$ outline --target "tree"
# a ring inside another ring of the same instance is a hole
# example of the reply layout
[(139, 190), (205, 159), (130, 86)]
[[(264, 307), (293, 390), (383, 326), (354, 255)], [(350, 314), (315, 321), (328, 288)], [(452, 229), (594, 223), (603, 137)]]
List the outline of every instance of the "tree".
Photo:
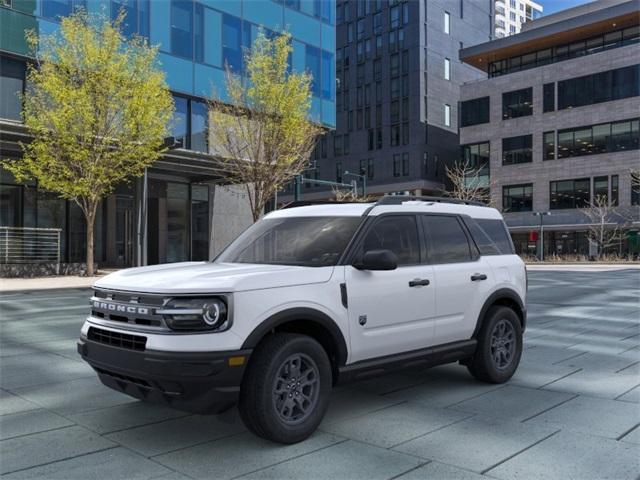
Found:
[(290, 71), (288, 61), (292, 48), (290, 35), (286, 33), (269, 40), (261, 31), (244, 58), (246, 78), (237, 75), (226, 66), (226, 102), (216, 95), (210, 103), (210, 125), (211, 153), (219, 156), (226, 165), (232, 182), (245, 184), (254, 221), (258, 220), (267, 202), (291, 179), (308, 167), (308, 159), (321, 129), (308, 119), (311, 102), (311, 76), (306, 73), (295, 73)]
[(580, 209), (588, 220), (587, 233), (589, 241), (597, 247), (597, 256), (599, 259), (605, 248), (617, 245), (622, 241), (624, 233), (622, 227), (625, 217), (609, 200), (607, 195), (597, 195), (587, 206)]
[(37, 37), (34, 31), (26, 34), (36, 61), (27, 71), (28, 90), (24, 97), (24, 122), (34, 139), (30, 143), (22, 145), (24, 155), (22, 160), (3, 163), (19, 180), (37, 179), (39, 186), (77, 203), (86, 218), (86, 253), (87, 275), (94, 275), (93, 249), (95, 217), (100, 200), (112, 192), (116, 185), (141, 175), (160, 155), (173, 111), (173, 101), (164, 79), (164, 74), (157, 66), (157, 47), (149, 47), (141, 37), (125, 40), (120, 30), (124, 17), (122, 12), (114, 22), (82, 11), (62, 19), (59, 33)]
[(468, 160), (461, 162), (457, 162), (452, 166), (446, 166), (445, 170), (447, 178), (451, 184), (451, 191), (446, 192), (447, 195), (458, 200), (479, 202), (491, 205), (492, 201), (490, 190), (491, 188), (491, 183), (486, 175), (483, 175), (483, 166), (477, 167)]

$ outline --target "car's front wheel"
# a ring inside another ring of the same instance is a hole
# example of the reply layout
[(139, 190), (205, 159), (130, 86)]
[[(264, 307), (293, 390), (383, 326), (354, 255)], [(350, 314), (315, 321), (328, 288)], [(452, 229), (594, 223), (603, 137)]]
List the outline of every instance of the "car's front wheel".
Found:
[(484, 321), (477, 338), (478, 343), (476, 353), (467, 366), (470, 373), (476, 378), (483, 381), (493, 383), (504, 383), (512, 377), (519, 364), (523, 348), (522, 329), (519, 317), (512, 309), (504, 306), (493, 306), (487, 312)]
[(242, 383), (239, 405), (239, 410), (244, 423), (255, 434), (273, 441), (288, 444), (304, 440), (314, 432), (321, 421), (327, 409), (332, 382), (331, 364), (323, 347), (312, 338), (304, 335), (289, 333), (279, 333), (267, 337), (255, 350)]

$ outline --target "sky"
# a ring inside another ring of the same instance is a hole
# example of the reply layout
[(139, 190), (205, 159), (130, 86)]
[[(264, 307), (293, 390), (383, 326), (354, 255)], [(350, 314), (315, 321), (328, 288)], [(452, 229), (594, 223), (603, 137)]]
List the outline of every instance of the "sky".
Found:
[(583, 4), (590, 3), (591, 0), (538, 0), (537, 4), (538, 3), (542, 4), (543, 8), (543, 14), (545, 15), (555, 13), (559, 11)]

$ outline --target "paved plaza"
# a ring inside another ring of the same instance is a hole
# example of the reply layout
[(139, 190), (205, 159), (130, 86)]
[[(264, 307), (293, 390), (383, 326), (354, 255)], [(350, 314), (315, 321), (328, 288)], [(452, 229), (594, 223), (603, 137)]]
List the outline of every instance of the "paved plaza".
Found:
[(566, 269), (553, 271), (537, 268), (529, 272), (529, 320), (522, 363), (514, 378), (505, 385), (487, 385), (474, 380), (462, 366), (450, 365), (424, 371), (407, 371), (335, 389), (327, 416), (316, 434), (301, 444), (283, 446), (261, 440), (246, 432), (235, 411), (219, 416), (197, 416), (139, 402), (102, 386), (93, 371), (77, 356), (75, 342), (88, 307), (89, 289), (72, 289), (3, 293), (0, 299), (0, 472), (8, 478), (95, 479), (286, 478), (377, 479), (637, 479), (640, 472), (640, 269)]

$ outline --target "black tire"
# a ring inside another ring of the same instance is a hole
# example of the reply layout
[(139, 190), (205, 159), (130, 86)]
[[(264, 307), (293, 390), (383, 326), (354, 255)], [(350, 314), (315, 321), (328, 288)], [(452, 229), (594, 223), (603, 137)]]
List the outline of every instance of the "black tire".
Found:
[[(487, 311), (484, 321), (477, 338), (478, 342), (476, 353), (467, 366), (468, 370), (476, 379), (490, 383), (504, 383), (512, 377), (518, 367), (522, 353), (523, 344), (521, 323), (519, 317), (511, 308), (503, 306), (494, 306)], [(507, 340), (509, 331), (513, 336), (510, 348)], [(507, 335), (500, 335), (500, 332), (506, 332)]]
[[(255, 350), (243, 378), (239, 402), (239, 412), (244, 423), (254, 434), (272, 441), (287, 444), (299, 442), (307, 438), (316, 430), (326, 411), (332, 386), (332, 372), (330, 360), (322, 346), (312, 338), (304, 335), (289, 333), (278, 333), (269, 336), (262, 341)], [(295, 366), (296, 358), (300, 360), (298, 370)], [(296, 380), (295, 371), (300, 375)], [(316, 382), (311, 378), (318, 378)]]

